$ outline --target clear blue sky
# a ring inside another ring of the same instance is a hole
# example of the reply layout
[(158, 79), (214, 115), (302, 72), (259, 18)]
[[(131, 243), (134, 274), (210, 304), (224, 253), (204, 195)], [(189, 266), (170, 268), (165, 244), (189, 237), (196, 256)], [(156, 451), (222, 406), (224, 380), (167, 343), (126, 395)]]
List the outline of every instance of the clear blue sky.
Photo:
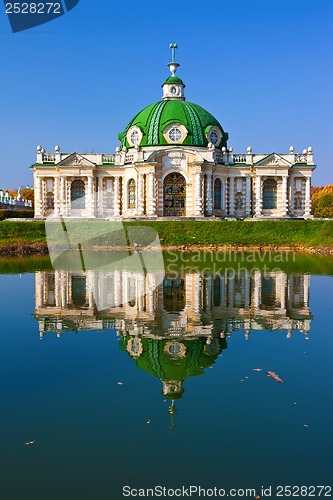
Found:
[(1, 98), (0, 187), (16, 187), (33, 181), (29, 167), (35, 160), (36, 145), (40, 144), (51, 152), (58, 143), (64, 152), (99, 152), (112, 153), (118, 145), (117, 135), (140, 109), (161, 98), (161, 85), (170, 72), (166, 66), (170, 59), (169, 42), (178, 42), (177, 60), (182, 64), (177, 73), (186, 82), (186, 99), (201, 105), (216, 116), (230, 136), (229, 145), (233, 146), (235, 152), (244, 152), (249, 144), (255, 153), (287, 152), (291, 144), (300, 152), (311, 144), (318, 165), (313, 182), (314, 186), (333, 182), (332, 138), (333, 126), (333, 72), (332, 65), (333, 43), (333, 2), (329, 0), (243, 0), (200, 2), (183, 0), (163, 2), (156, 0), (117, 2), (109, 0), (80, 0), (78, 6), (61, 18), (37, 28), (12, 35), (2, 4), (0, 9), (1, 77)]

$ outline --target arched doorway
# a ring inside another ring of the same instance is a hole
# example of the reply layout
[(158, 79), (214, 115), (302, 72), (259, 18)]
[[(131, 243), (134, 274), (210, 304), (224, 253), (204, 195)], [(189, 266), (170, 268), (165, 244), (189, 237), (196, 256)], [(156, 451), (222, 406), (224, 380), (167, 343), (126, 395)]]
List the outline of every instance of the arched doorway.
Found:
[(277, 207), (277, 183), (275, 179), (266, 179), (263, 184), (263, 209), (276, 209)]
[(164, 216), (186, 216), (186, 181), (184, 177), (179, 173), (171, 173), (164, 178), (163, 193), (164, 197), (163, 201), (164, 211)]

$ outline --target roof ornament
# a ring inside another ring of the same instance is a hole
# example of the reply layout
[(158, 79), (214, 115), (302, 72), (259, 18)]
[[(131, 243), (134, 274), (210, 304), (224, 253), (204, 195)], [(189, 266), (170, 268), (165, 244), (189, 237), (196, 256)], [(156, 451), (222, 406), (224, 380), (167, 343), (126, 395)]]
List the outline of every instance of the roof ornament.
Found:
[(178, 47), (176, 43), (171, 43), (169, 46), (170, 50), (171, 48), (172, 56), (172, 60), (169, 64), (168, 62), (168, 67), (169, 67), (173, 77), (174, 76), (177, 70), (177, 69), (180, 65), (179, 63), (175, 62), (175, 51)]

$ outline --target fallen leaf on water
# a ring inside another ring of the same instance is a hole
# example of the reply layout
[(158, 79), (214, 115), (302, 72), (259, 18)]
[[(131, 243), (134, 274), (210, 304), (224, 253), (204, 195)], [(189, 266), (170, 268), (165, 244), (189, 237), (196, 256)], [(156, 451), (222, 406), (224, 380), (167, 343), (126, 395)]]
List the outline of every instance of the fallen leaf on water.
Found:
[(266, 372), (267, 376), (268, 376), (272, 378), (276, 381), (282, 383), (283, 383), (283, 381), (275, 372), (271, 371), (268, 371)]
[(117, 386), (118, 385), (123, 385), (123, 382), (118, 382)]
[(262, 371), (262, 368), (254, 368), (253, 371), (260, 372)]
[(310, 426), (306, 424), (303, 424), (305, 425), (303, 426), (308, 428)]
[(32, 441), (26, 442), (23, 444), (28, 445), (32, 445), (37, 441), (34, 440)]
[(146, 423), (147, 424), (149, 425), (151, 422), (150, 420), (147, 420)]
[(259, 500), (261, 497), (258, 495), (256, 495), (255, 498), (257, 500)]

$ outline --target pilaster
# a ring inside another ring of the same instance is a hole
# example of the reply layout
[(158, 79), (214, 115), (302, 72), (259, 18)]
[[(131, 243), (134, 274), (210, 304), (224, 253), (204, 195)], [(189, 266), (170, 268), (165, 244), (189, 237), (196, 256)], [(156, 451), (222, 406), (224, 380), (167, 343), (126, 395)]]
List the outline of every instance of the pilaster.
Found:
[(256, 217), (260, 217), (262, 214), (262, 186), (261, 177), (259, 174), (256, 178), (256, 184), (255, 203), (255, 215)]
[(201, 171), (197, 171), (195, 174), (195, 215), (197, 216), (201, 216), (203, 215), (202, 210), (202, 175)]
[(234, 176), (229, 176), (229, 206), (228, 215), (230, 216), (234, 216), (235, 214), (235, 180)]
[(246, 178), (246, 198), (245, 202), (246, 216), (249, 217), (251, 216), (251, 204), (252, 206), (251, 199), (251, 175), (247, 175)]

